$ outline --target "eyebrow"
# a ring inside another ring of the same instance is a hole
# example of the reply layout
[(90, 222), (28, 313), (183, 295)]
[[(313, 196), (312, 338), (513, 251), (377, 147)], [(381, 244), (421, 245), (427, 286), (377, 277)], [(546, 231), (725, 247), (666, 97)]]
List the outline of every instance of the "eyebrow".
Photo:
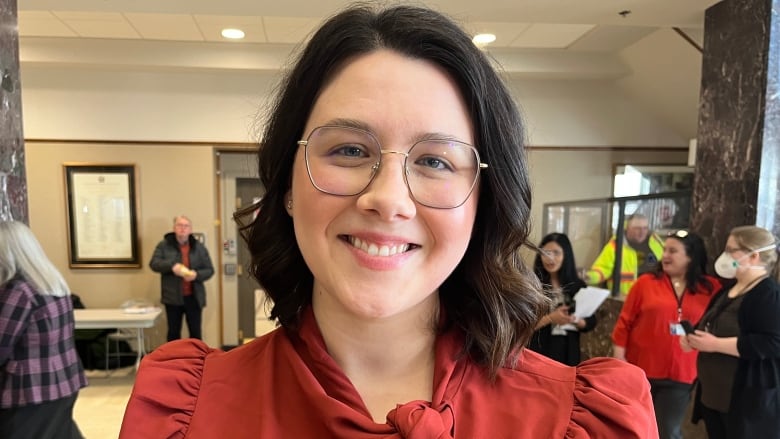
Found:
[(338, 126), (358, 129), (366, 131), (373, 133), (370, 127), (364, 122), (355, 119), (343, 118), (335, 118), (337, 119), (332, 119), (325, 122), (320, 126)]
[[(369, 132), (377, 138), (376, 134), (367, 123), (355, 119), (345, 118), (334, 118), (336, 119), (331, 119), (322, 124), (325, 126), (338, 126), (358, 129)], [(413, 143), (421, 141), (434, 140), (454, 141), (474, 146), (472, 144), (450, 134), (439, 132), (430, 132), (415, 136)]]

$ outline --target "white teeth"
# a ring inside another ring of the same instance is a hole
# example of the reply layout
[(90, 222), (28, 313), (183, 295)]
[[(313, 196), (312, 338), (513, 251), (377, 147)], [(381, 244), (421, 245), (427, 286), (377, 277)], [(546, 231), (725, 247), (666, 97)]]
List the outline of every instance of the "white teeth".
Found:
[(353, 236), (349, 236), (349, 241), (352, 246), (361, 250), (372, 256), (380, 256), (384, 257), (391, 256), (405, 252), (409, 249), (409, 244), (404, 244), (391, 246), (383, 245), (378, 245), (374, 243), (367, 243)]

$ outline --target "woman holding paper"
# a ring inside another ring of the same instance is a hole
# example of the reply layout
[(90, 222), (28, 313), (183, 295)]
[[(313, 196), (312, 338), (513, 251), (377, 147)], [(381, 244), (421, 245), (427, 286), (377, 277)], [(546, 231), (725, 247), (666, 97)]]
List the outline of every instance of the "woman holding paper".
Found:
[(681, 230), (668, 235), (664, 243), (663, 254), (656, 271), (642, 275), (632, 287), (620, 314), (612, 335), (613, 345), (613, 356), (641, 367), (645, 372), (650, 382), (660, 438), (681, 438), (680, 426), (690, 397), (692, 384), (696, 377), (696, 352), (684, 352), (680, 345), (679, 336), (685, 336), (683, 321), (699, 322), (714, 292), (720, 289), (719, 280), (705, 274), (707, 255), (702, 239), (696, 234)]
[(530, 343), (529, 348), (557, 361), (575, 367), (580, 361), (580, 333), (592, 330), (597, 323), (595, 314), (583, 319), (574, 315), (574, 295), (587, 285), (577, 276), (576, 266), (570, 241), (565, 234), (551, 233), (544, 237), (540, 244), (540, 250), (535, 259), (535, 272), (546, 289), (552, 296), (553, 309), (540, 319)]

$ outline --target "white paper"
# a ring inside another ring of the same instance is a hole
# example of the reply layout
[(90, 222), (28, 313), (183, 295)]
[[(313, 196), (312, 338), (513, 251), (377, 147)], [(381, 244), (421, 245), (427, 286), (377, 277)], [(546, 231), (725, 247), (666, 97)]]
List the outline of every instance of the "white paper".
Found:
[(579, 318), (586, 318), (591, 316), (596, 311), (606, 298), (610, 295), (610, 291), (606, 289), (591, 287), (590, 286), (581, 289), (576, 293), (573, 299), (577, 303), (573, 315)]

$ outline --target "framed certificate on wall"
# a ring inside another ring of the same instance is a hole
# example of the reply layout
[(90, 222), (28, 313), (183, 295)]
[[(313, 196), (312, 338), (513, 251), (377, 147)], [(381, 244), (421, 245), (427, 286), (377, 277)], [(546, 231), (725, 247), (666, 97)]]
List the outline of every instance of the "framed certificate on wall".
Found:
[(137, 229), (137, 199), (135, 168), (135, 164), (108, 164), (64, 163), (64, 170), (67, 212), (67, 223), (69, 255), (69, 264), (71, 268), (141, 268), (140, 253)]

